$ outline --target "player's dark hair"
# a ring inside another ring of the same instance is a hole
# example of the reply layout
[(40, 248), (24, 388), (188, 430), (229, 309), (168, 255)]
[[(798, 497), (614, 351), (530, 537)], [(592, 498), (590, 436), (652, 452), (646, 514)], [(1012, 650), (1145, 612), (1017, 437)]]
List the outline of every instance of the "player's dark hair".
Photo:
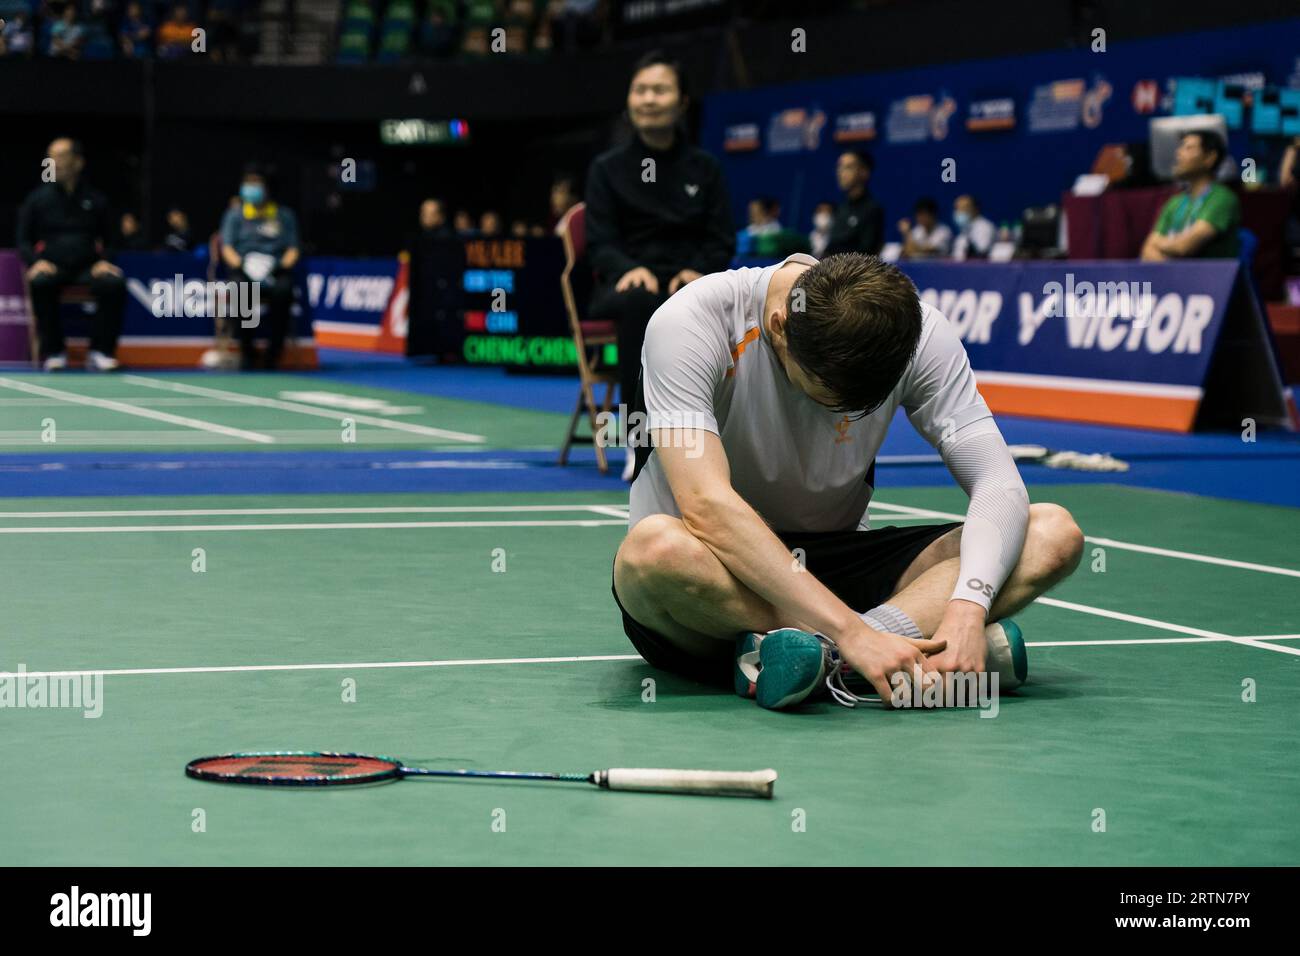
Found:
[(1203, 153), (1213, 153), (1216, 157), (1212, 170), (1217, 169), (1227, 155), (1227, 146), (1225, 141), (1217, 132), (1210, 130), (1193, 130), (1184, 134), (1184, 138), (1189, 137), (1196, 137)]
[(834, 410), (860, 417), (877, 409), (886, 401), (910, 363), (918, 345), (922, 326), (922, 310), (915, 286), (899, 269), (877, 258), (854, 252), (829, 256), (796, 279), (787, 304), (786, 337), (790, 356), (808, 375), (835, 396)]

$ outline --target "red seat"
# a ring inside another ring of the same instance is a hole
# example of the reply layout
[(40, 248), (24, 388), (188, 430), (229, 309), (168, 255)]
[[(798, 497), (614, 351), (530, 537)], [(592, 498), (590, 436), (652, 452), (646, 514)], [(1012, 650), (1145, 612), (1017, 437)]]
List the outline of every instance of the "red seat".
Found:
[[(573, 291), (572, 274), (585, 257), (585, 203), (578, 203), (565, 214), (556, 228), (565, 249), (566, 262), (560, 281), (575, 347), (580, 383), (576, 404), (568, 425), (558, 461), (562, 465), (566, 464), (570, 448), (575, 444), (593, 444), (598, 466), (602, 474), (609, 469), (604, 446), (600, 439), (598, 414), (611, 412), (615, 384), (618, 380), (616, 367), (603, 364), (604, 346), (616, 343), (616, 323), (611, 320), (594, 321), (581, 319)], [(601, 384), (606, 385), (603, 403), (598, 407), (594, 399), (595, 387)], [(591, 435), (578, 434), (578, 426), (585, 413)]]

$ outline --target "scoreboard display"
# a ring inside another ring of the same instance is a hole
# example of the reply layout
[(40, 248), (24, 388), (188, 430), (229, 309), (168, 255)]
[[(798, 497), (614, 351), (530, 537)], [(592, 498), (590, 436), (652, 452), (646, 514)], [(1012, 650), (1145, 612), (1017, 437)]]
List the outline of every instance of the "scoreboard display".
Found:
[[(549, 236), (540, 238), (474, 238), (454, 241), (463, 249), (463, 256), (436, 258), (442, 269), (447, 262), (457, 262), (458, 275), (447, 278), (455, 283), (459, 307), (441, 320), (438, 335), (444, 356), (454, 352), (465, 364), (496, 365), (521, 370), (571, 372), (576, 369), (576, 355), (560, 285), (565, 259), (560, 239)], [(602, 359), (611, 364), (616, 361), (616, 349), (610, 345)], [(413, 324), (425, 317), (411, 315)]]

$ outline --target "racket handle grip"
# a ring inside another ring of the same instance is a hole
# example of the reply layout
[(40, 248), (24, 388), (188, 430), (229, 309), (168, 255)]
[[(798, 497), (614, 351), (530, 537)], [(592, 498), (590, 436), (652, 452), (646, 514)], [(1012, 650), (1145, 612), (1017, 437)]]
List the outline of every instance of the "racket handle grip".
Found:
[(770, 799), (773, 794), (773, 784), (777, 777), (776, 771), (771, 769), (752, 771), (729, 771), (629, 768), (614, 768), (593, 773), (593, 782), (605, 789), (699, 795), (751, 797)]

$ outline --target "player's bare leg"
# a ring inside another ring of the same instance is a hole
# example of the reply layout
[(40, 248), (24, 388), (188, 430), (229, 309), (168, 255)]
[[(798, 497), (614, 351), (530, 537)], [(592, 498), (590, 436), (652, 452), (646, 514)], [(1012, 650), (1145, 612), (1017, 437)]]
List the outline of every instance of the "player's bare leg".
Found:
[[(994, 621), (1011, 616), (1070, 575), (1078, 565), (1083, 549), (1083, 535), (1067, 510), (1056, 504), (1032, 504), (1021, 557), (993, 603), (988, 620)], [(898, 588), (888, 603), (906, 613), (926, 637), (932, 636), (940, 625), (946, 607), (956, 587), (960, 561), (961, 528), (957, 528), (930, 544), (912, 563), (899, 581)]]
[(614, 571), (615, 585), (621, 604), (634, 619), (691, 653), (710, 656), (729, 654), (737, 634), (749, 631), (763, 632), (784, 626), (799, 627), (799, 622), (780, 620), (775, 608), (732, 575), (712, 551), (688, 531), (680, 519), (663, 514), (646, 517), (633, 528), (618, 550)]

